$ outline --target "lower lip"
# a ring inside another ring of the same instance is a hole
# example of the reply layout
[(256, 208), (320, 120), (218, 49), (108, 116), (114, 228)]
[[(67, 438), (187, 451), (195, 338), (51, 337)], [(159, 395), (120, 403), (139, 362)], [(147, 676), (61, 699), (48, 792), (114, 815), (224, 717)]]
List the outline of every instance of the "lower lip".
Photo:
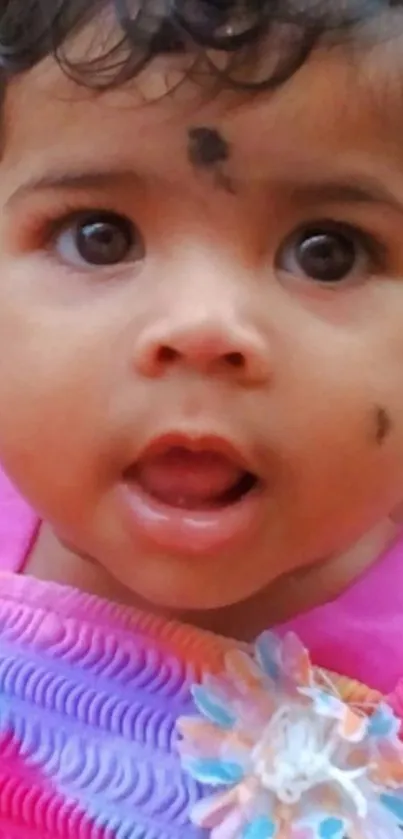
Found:
[(160, 502), (142, 490), (138, 485), (125, 483), (123, 487), (123, 495), (125, 507), (128, 513), (129, 525), (137, 537), (147, 541), (162, 550), (182, 554), (198, 556), (208, 555), (231, 545), (236, 545), (257, 529), (261, 516), (261, 492), (257, 489), (251, 491), (236, 503), (226, 507), (209, 510), (197, 511), (171, 507)]

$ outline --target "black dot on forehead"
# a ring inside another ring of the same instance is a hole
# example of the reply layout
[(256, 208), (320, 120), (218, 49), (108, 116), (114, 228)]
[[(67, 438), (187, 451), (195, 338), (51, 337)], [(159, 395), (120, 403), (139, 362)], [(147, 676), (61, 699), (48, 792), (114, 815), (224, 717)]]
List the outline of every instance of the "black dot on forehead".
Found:
[(188, 130), (189, 143), (188, 150), (189, 161), (195, 166), (208, 168), (227, 161), (230, 155), (230, 149), (229, 144), (216, 128), (206, 127), (194, 127)]

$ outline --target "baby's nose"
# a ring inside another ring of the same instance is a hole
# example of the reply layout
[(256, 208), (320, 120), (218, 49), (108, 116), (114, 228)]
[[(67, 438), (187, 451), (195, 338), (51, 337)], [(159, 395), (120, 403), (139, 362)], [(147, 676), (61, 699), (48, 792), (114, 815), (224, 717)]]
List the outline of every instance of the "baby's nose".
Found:
[(270, 375), (270, 362), (268, 348), (262, 335), (256, 330), (243, 327), (239, 324), (228, 325), (206, 321), (192, 323), (185, 327), (163, 324), (152, 328), (141, 336), (137, 346), (135, 362), (138, 370), (143, 375), (150, 377), (161, 377), (176, 368), (188, 368), (205, 375), (221, 375), (232, 378), (246, 385), (263, 384)]

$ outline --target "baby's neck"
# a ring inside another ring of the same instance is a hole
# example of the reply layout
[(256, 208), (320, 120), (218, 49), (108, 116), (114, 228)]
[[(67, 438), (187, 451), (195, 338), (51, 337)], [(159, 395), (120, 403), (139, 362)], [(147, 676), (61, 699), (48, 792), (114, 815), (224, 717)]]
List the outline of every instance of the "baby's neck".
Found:
[[(398, 535), (398, 528), (388, 519), (368, 533), (343, 554), (313, 565), (278, 579), (265, 589), (247, 600), (218, 610), (199, 612), (179, 612), (164, 611), (163, 615), (168, 618), (175, 618), (214, 632), (244, 640), (252, 640), (264, 629), (284, 622), (299, 614), (335, 598), (365, 572), (387, 548)], [(95, 562), (82, 557), (62, 544), (47, 525), (43, 525), (24, 572), (40, 579), (48, 580), (75, 587), (101, 597), (148, 611), (156, 611), (113, 578)]]

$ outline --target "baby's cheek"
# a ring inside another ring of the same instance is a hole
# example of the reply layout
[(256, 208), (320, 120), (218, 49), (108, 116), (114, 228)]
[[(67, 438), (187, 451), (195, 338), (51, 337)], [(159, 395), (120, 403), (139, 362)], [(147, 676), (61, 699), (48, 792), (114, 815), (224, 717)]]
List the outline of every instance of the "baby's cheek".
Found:
[[(327, 399), (313, 400), (304, 418), (294, 410), (293, 414), (295, 427), (293, 449), (290, 444), (288, 461), (291, 473), (284, 509), (285, 525), (287, 518), (304, 549), (301, 554), (319, 557), (342, 551), (381, 521), (388, 517), (395, 506), (403, 502), (403, 414), (397, 402), (385, 390), (357, 377), (351, 386), (339, 385), (334, 380)], [(376, 396), (381, 390), (382, 399)]]

